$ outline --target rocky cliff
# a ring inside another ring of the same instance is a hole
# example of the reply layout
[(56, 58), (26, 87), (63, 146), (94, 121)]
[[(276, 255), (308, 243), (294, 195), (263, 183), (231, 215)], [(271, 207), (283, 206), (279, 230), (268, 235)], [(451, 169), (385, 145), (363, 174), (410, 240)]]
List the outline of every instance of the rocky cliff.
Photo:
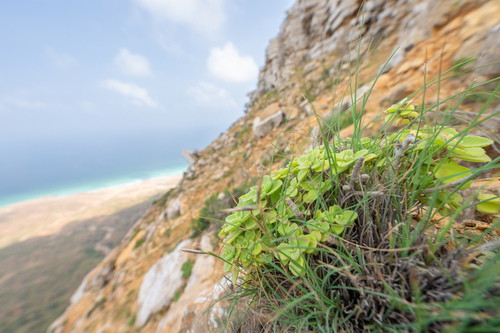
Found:
[[(500, 60), (500, 15), (500, 1), (447, 1), (413, 0), (387, 1), (327, 0), (299, 0), (290, 10), (278, 36), (271, 41), (266, 53), (266, 64), (261, 70), (257, 89), (249, 95), (251, 100), (243, 117), (205, 149), (189, 155), (192, 164), (177, 188), (166, 194), (128, 234), (117, 248), (85, 278), (66, 311), (48, 330), (54, 332), (222, 332), (227, 309), (224, 301), (209, 307), (232, 287), (224, 278), (221, 264), (214, 257), (181, 251), (187, 249), (218, 252), (219, 244), (216, 234), (218, 222), (211, 222), (201, 234), (193, 231), (196, 219), (208, 198), (216, 198), (209, 202), (227, 201), (237, 186), (254, 181), (270, 170), (279, 167), (314, 143), (311, 137), (317, 125), (315, 113), (325, 117), (333, 112), (338, 115), (349, 106), (359, 103), (358, 98), (370, 90), (370, 99), (364, 106), (365, 124), (373, 121), (377, 112), (420, 88), (425, 82), (466, 57), (478, 56), (473, 66), (479, 67)], [(499, 62), (488, 67), (464, 72), (454, 70), (440, 90), (440, 98), (465, 88), (472, 80), (483, 81), (500, 75)], [(426, 92), (426, 102), (438, 99), (438, 85), (430, 85)], [(352, 129), (347, 116), (341, 126), (341, 135), (349, 135)], [(473, 109), (475, 100), (464, 102), (464, 112)], [(492, 119), (489, 125), (495, 130), (500, 125)], [(356, 71), (357, 81), (352, 80)]]

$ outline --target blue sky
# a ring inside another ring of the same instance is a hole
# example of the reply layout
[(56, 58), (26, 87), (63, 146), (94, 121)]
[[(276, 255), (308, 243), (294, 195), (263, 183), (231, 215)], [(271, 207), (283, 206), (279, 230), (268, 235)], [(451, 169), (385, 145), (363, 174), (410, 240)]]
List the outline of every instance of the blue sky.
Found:
[(248, 92), (256, 88), (258, 69), (264, 64), (266, 46), (278, 33), (286, 11), (292, 4), (291, 0), (151, 0), (40, 1), (13, 0), (0, 3), (0, 146), (0, 184), (8, 178), (24, 177), (43, 166), (37, 177), (42, 179), (52, 164), (74, 162), (75, 156), (85, 156), (75, 169), (92, 169), (85, 161), (95, 162), (107, 154), (123, 151), (131, 155), (145, 151), (145, 145), (150, 144), (150, 154), (159, 154), (163, 146), (175, 143), (175, 149), (165, 150), (164, 154), (177, 154), (182, 148), (202, 149), (242, 115)]
[(41, 1), (15, 0), (0, 3), (0, 42), (2, 46), (0, 73), (0, 110), (3, 120), (0, 129), (4, 134), (29, 136), (66, 135), (97, 130), (120, 130), (172, 126), (185, 129), (201, 124), (223, 130), (240, 115), (246, 99), (246, 93), (255, 88), (258, 68), (263, 65), (265, 49), (270, 39), (277, 34), (291, 0), (153, 0)]

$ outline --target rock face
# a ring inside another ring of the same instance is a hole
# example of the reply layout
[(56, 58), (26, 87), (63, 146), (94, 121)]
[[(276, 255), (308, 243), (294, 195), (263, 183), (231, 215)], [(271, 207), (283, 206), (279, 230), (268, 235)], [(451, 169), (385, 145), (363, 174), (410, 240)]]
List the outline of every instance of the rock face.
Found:
[(187, 261), (188, 257), (187, 253), (180, 251), (184, 248), (189, 247), (192, 241), (188, 239), (182, 242), (170, 253), (165, 256), (152, 266), (143, 279), (138, 296), (138, 307), (135, 324), (136, 327), (142, 327), (147, 321), (152, 314), (157, 312), (168, 305), (173, 301), (175, 293), (182, 287), (183, 283), (181, 266)]
[(452, 0), (431, 1), (427, 0), (372, 0), (366, 1), (364, 16), (360, 8), (363, 1), (359, 0), (298, 0), (290, 10), (278, 36), (271, 41), (266, 53), (266, 62), (260, 72), (257, 90), (249, 94), (250, 99), (254, 100), (273, 88), (279, 88), (291, 82), (298, 65), (306, 61), (319, 60), (325, 55), (334, 53), (344, 57), (343, 63), (355, 60), (358, 50), (358, 37), (361, 31), (365, 39), (360, 48), (362, 56), (369, 47), (371, 42), (376, 43), (389, 36), (395, 36), (395, 44), (399, 49), (383, 72), (387, 72), (405, 59), (405, 54), (420, 42), (432, 36), (433, 31), (445, 25), (462, 11), (474, 9), (487, 2), (487, 0), (468, 1), (462, 3)]
[(254, 134), (258, 137), (263, 137), (270, 132), (281, 125), (284, 120), (286, 116), (284, 112), (280, 110), (280, 111), (276, 113), (261, 121), (259, 117), (254, 118), (253, 127)]

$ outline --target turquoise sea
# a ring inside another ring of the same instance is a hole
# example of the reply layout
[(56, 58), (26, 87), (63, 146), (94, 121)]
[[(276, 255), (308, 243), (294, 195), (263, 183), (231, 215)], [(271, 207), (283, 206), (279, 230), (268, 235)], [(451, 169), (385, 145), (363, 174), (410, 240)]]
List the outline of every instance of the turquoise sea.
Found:
[(119, 135), (90, 135), (83, 137), (42, 139), (25, 141), (19, 140), (0, 141), (0, 208), (16, 203), (47, 196), (63, 196), (150, 179), (180, 174), (186, 170), (188, 165), (181, 155), (182, 148), (192, 149), (197, 146), (204, 146), (210, 140), (190, 140), (185, 137), (182, 141), (172, 140), (172, 133), (158, 132), (147, 132)]
[(174, 167), (168, 169), (146, 172), (145, 172), (143, 177), (139, 178), (127, 176), (105, 179), (96, 179), (86, 182), (78, 182), (64, 186), (43, 189), (36, 191), (29, 192), (8, 196), (0, 199), (0, 209), (9, 205), (49, 196), (65, 196), (78, 193), (89, 192), (111, 187), (135, 183), (150, 179), (161, 178), (182, 174), (187, 169), (187, 165)]

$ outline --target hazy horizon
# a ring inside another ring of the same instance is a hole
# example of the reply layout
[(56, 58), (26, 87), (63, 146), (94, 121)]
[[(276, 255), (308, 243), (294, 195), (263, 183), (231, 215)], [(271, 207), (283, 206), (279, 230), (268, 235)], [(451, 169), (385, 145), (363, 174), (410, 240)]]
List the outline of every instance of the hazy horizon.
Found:
[(3, 162), (0, 166), (0, 206), (45, 195), (115, 183), (122, 179), (147, 179), (152, 174), (188, 166), (179, 153), (184, 149), (203, 149), (243, 114), (248, 92), (256, 88), (258, 70), (264, 63), (267, 44), (279, 33), (278, 29), (292, 0), (280, 0), (270, 3), (263, 1), (226, 0), (181, 2), (170, 0), (155, 1), (145, 0), (103, 0), (95, 2), (68, 3), (54, 0), (42, 3), (33, 3), (22, 0), (0, 5), (0, 26), (4, 32), (0, 37), (5, 51), (1, 54), (0, 79), (0, 154)]

